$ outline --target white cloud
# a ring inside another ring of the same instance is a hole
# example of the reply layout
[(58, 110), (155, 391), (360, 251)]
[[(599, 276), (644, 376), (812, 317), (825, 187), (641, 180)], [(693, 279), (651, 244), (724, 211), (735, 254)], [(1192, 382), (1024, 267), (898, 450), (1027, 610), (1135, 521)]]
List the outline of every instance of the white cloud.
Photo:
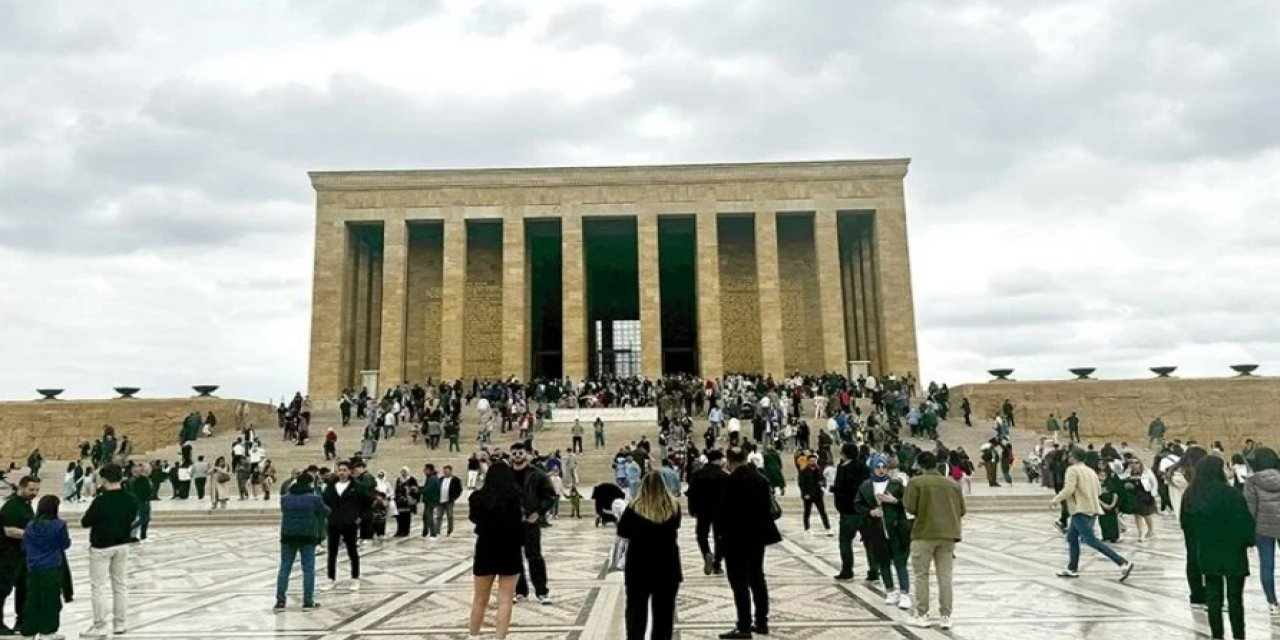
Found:
[(66, 386), (70, 395), (102, 396), (115, 384), (139, 384), (145, 393), (174, 394), (202, 381), (225, 384), (228, 393), (264, 399), (299, 388), (306, 375), (313, 197), (304, 172), (310, 169), (586, 164), (912, 156), (908, 203), (923, 375), (953, 381), (980, 379), (991, 366), (1015, 366), (1020, 377), (1067, 376), (1067, 366), (1099, 365), (1099, 375), (1145, 375), (1147, 366), (1176, 363), (1183, 375), (1224, 374), (1229, 363), (1245, 360), (1280, 366), (1280, 347), (1270, 321), (1280, 309), (1276, 175), (1280, 175), (1280, 32), (1280, 5), (1247, 1), (1041, 0), (1013, 3), (908, 0), (894, 3), (665, 1), (303, 2), (240, 4), (42, 2), (0, 4), (0, 210), (0, 340), (5, 345), (0, 397), (29, 397), (37, 385)]

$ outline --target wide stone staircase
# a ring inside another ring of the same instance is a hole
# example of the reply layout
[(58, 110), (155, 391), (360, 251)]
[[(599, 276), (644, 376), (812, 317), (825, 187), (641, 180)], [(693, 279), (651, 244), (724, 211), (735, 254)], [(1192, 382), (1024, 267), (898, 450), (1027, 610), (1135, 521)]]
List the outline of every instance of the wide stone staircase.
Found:
[[(480, 418), (473, 405), (463, 409), (461, 452), (449, 452), (445, 440), (433, 451), (422, 438), (413, 443), (408, 426), (402, 425), (394, 438), (381, 440), (375, 455), (369, 461), (370, 472), (385, 471), (389, 480), (394, 478), (403, 466), (420, 478), (424, 464), (431, 462), (439, 469), (450, 464), (457, 475), (465, 477), (466, 459), (477, 447)], [(353, 418), (351, 426), (341, 427), (338, 411), (318, 411), (313, 417), (310, 441), (301, 447), (285, 441), (275, 424), (257, 425), (257, 431), (282, 482), (294, 468), (301, 469), (313, 464), (333, 467), (333, 461), (325, 461), (323, 451), (324, 434), (330, 426), (338, 433), (337, 450), (339, 458), (348, 458), (359, 452), (362, 426)], [(276, 501), (232, 499), (226, 510), (209, 511), (209, 503), (196, 501), (194, 487), (190, 500), (171, 500), (172, 490), (166, 482), (160, 489), (161, 500), (153, 504), (153, 523), (164, 526), (279, 523)], [(1015, 484), (996, 488), (987, 486), (980, 467), (973, 480), (973, 494), (966, 497), (969, 510), (991, 512), (1046, 510), (1051, 492), (1028, 482), (1022, 471), (1021, 458), (1028, 454), (1042, 433), (1021, 426), (1012, 432), (1018, 461), (1013, 471)], [(584, 451), (580, 456), (579, 476), (585, 497), (594, 484), (612, 479), (612, 459), (618, 448), (646, 436), (653, 442), (657, 436), (657, 424), (634, 422), (606, 424), (606, 448), (594, 448), (589, 424), (585, 424)], [(963, 446), (976, 461), (980, 445), (994, 434), (990, 425), (983, 422), (967, 428), (960, 419), (944, 420), (938, 431), (948, 447)], [(229, 456), (236, 433), (228, 427), (194, 444), (194, 454), (211, 462), (220, 456)], [(569, 451), (571, 440), (569, 424), (547, 425), (535, 438), (535, 446), (540, 452)], [(42, 492), (61, 495), (62, 473), (67, 461), (49, 461), (45, 467)], [(784, 454), (784, 473), (790, 486), (782, 500), (800, 506), (790, 454)], [(176, 444), (134, 457), (139, 460), (177, 460), (180, 456)], [(516, 430), (505, 433), (493, 432), (493, 446), (505, 448), (516, 441)], [(704, 418), (695, 419), (695, 434), (700, 434), (707, 426)], [(85, 508), (83, 503), (65, 506), (72, 512)], [(806, 414), (812, 416), (812, 408), (805, 403)], [(918, 440), (920, 446), (932, 445)]]

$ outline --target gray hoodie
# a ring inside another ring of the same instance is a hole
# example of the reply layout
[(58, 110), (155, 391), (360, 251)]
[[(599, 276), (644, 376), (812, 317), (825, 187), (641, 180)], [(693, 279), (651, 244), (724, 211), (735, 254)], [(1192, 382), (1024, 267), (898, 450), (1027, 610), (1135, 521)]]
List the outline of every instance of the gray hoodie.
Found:
[(1246, 482), (1244, 491), (1249, 510), (1256, 520), (1256, 531), (1258, 535), (1280, 538), (1280, 470), (1268, 469), (1254, 474)]

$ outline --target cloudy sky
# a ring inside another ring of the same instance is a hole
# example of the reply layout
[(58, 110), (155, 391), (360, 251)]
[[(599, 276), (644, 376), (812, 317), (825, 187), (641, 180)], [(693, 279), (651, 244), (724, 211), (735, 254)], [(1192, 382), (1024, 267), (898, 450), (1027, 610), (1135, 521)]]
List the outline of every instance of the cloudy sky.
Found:
[(1096, 365), (1102, 377), (1144, 376), (1149, 365), (1173, 364), (1185, 375), (1222, 375), (1233, 362), (1280, 363), (1280, 84), (1280, 4), (1269, 0), (1021, 0), (1016, 2), (793, 0), (525, 1), (71, 2), (0, 2), (0, 320), (0, 399), (28, 399), (39, 386), (66, 387), (68, 397), (104, 397), (114, 385), (138, 385), (146, 395), (186, 394), (190, 384), (221, 383), (224, 394), (265, 400), (304, 386), (309, 328), (313, 201), (306, 170), (746, 161), (907, 156), (911, 252), (923, 377), (954, 382), (980, 380), (993, 366), (1015, 367), (1019, 378), (1064, 377), (1067, 366)]

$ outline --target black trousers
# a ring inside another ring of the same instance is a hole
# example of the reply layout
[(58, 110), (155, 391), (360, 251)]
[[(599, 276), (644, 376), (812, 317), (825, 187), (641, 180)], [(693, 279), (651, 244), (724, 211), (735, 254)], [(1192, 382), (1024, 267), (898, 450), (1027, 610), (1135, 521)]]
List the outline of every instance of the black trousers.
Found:
[(411, 526), (411, 520), (414, 514), (409, 511), (402, 511), (397, 512), (396, 519), (397, 526), (395, 536), (398, 537), (405, 537), (409, 535)]
[(815, 498), (803, 498), (803, 522), (804, 530), (808, 531), (810, 527), (811, 508), (815, 508), (819, 514), (824, 529), (830, 529), (830, 523), (825, 508), (825, 500), (823, 494), (819, 493)]
[(625, 588), (626, 597), (625, 616), (626, 640), (645, 640), (651, 612), (652, 630), (649, 640), (670, 640), (673, 636), (674, 619), (676, 599), (679, 586), (678, 582), (659, 584), (644, 584), (639, 580), (627, 581)]
[(1224, 638), (1222, 611), (1224, 606), (1224, 597), (1233, 637), (1237, 639), (1245, 639), (1245, 626), (1242, 594), (1245, 580), (1245, 576), (1204, 576), (1204, 590), (1208, 620), (1213, 638)]
[(754, 620), (757, 625), (766, 626), (768, 621), (769, 607), (768, 588), (763, 569), (765, 546), (751, 546), (753, 547), (727, 549), (725, 554), (726, 572), (733, 594), (737, 620), (737, 629), (742, 630), (749, 630), (753, 621), (752, 608), (754, 603)]
[[(524, 522), (523, 527), (523, 552), (528, 565), (528, 577), (534, 588), (534, 592), (538, 597), (548, 594), (546, 565), (541, 548), (541, 528), (540, 524)], [(523, 567), (516, 586), (516, 593), (527, 597), (530, 590)]]
[(583, 451), (583, 443), (582, 436), (574, 435), (572, 438), (571, 450), (575, 452), (582, 453)]
[[(713, 537), (712, 532), (714, 526), (711, 517), (701, 517), (696, 519), (696, 528), (695, 528), (697, 543), (701, 552), (704, 556), (713, 551), (710, 545), (710, 541)], [(714, 538), (716, 542), (714, 550), (714, 561), (716, 566), (720, 566), (724, 558), (723, 550), (719, 539), (718, 530)]]
[[(3, 624), (3, 617), (4, 605), (10, 594), (14, 594), (15, 622), (12, 628), (19, 629), (21, 616), (27, 597), (27, 571), (25, 558), (16, 561), (12, 560), (6, 561), (6, 566), (0, 566), (0, 624)], [(11, 567), (8, 563), (14, 563)]]
[(369, 514), (362, 514), (357, 528), (359, 537), (362, 540), (371, 540), (374, 535), (374, 529), (372, 515), (371, 513)]
[(1199, 564), (1198, 539), (1192, 535), (1184, 535), (1184, 547), (1186, 552), (1185, 571), (1189, 589), (1189, 604), (1207, 605), (1207, 599), (1206, 578), (1201, 572)]
[(205, 495), (205, 491), (207, 480), (207, 478), (195, 478), (194, 481), (196, 489), (197, 495), (198, 500), (203, 500)]
[(351, 567), (350, 571), (352, 579), (358, 579), (360, 575), (360, 559), (356, 543), (357, 527), (355, 523), (341, 525), (329, 525), (327, 529), (327, 575), (330, 580), (337, 580), (337, 554), (340, 542), (345, 547)]

